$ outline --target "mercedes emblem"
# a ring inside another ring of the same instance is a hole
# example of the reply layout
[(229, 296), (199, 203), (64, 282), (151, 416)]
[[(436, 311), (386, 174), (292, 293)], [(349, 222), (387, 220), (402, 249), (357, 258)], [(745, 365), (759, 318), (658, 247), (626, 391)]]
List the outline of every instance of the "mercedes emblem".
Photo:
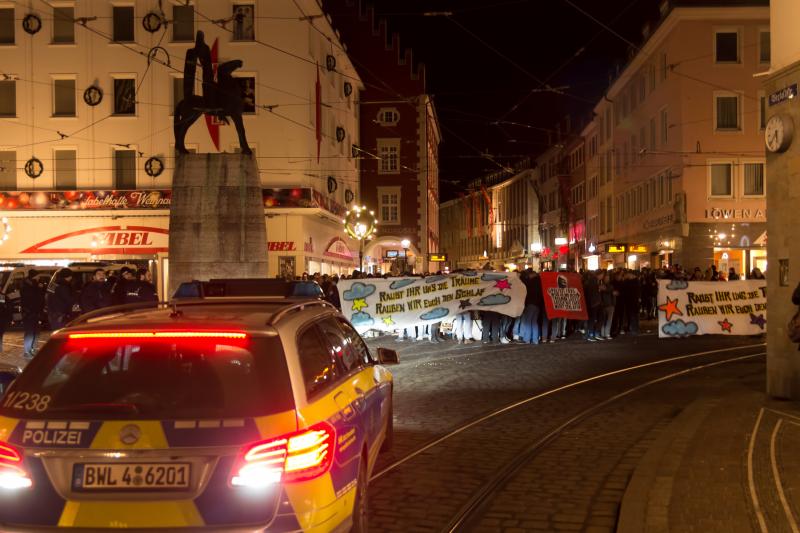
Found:
[(123, 444), (130, 445), (135, 444), (139, 439), (141, 435), (140, 427), (134, 424), (130, 424), (123, 427), (120, 432), (120, 440)]

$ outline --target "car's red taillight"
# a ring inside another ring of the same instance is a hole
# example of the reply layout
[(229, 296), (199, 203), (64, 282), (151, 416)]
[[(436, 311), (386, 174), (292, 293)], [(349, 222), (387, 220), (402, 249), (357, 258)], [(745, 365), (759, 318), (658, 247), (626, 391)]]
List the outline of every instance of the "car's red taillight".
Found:
[(257, 488), (265, 487), (281, 482), (296, 482), (315, 478), (327, 472), (332, 462), (334, 453), (335, 431), (328, 423), (322, 423), (296, 433), (248, 445), (242, 452), (236, 464), (230, 482), (234, 486)]
[(0, 490), (12, 490), (28, 488), (32, 486), (32, 481), (22, 464), (22, 457), (19, 451), (12, 446), (4, 442), (0, 442)]

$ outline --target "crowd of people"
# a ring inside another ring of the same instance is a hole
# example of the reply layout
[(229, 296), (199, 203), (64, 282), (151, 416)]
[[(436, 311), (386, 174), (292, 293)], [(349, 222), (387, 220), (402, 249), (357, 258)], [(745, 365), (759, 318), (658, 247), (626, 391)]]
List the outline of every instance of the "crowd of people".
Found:
[[(704, 272), (699, 266), (688, 272), (680, 265), (673, 265), (667, 268), (634, 270), (621, 268), (581, 272), (588, 320), (573, 320), (561, 318), (549, 319), (545, 311), (544, 296), (539, 273), (531, 269), (520, 271), (520, 278), (527, 288), (524, 310), (520, 316), (513, 317), (490, 311), (474, 311), (462, 312), (455, 317), (449, 333), (444, 333), (440, 322), (397, 330), (397, 341), (427, 341), (435, 343), (450, 341), (467, 344), (478, 341), (488, 344), (495, 343), (506, 344), (514, 342), (534, 344), (555, 342), (578, 334), (588, 342), (607, 341), (622, 335), (638, 335), (640, 331), (640, 320), (655, 320), (657, 316), (658, 279), (670, 279), (690, 281), (733, 281), (745, 278), (732, 267), (727, 273), (718, 271), (716, 265), (711, 265)], [(338, 288), (339, 275), (304, 274), (301, 279), (318, 281), (327, 300), (341, 310)], [(343, 275), (342, 279), (390, 278), (389, 274), (369, 274), (354, 270), (351, 275)], [(754, 267), (746, 279), (766, 279), (760, 269)], [(415, 275), (407, 272), (406, 277)]]
[[(59, 329), (72, 319), (82, 314), (109, 306), (143, 302), (154, 302), (158, 300), (157, 291), (152, 282), (152, 272), (143, 268), (136, 270), (129, 267), (122, 267), (117, 273), (100, 268), (95, 270), (90, 281), (78, 289), (79, 284), (75, 282), (75, 274), (70, 268), (64, 268), (57, 271), (54, 282), (48, 287), (36, 269), (29, 270), (21, 288), (21, 309), (24, 334), (24, 356), (29, 359), (34, 355), (42, 317), (45, 313), (51, 329)], [(7, 314), (10, 323), (10, 310), (4, 309)]]

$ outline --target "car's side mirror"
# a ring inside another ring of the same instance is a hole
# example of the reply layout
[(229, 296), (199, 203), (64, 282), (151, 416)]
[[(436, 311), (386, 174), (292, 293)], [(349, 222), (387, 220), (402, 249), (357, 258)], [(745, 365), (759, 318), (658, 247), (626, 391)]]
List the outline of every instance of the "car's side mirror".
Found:
[(386, 348), (378, 348), (377, 350), (378, 360), (380, 364), (399, 364), (399, 358), (398, 353), (394, 350)]
[(20, 372), (16, 372), (9, 370), (0, 371), (0, 394), (4, 394), (10, 385), (18, 376)]

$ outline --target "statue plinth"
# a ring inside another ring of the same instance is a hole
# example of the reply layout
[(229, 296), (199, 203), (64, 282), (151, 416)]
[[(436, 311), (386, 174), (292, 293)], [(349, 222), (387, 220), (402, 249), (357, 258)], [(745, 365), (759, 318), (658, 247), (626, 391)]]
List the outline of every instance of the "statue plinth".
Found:
[(173, 180), (169, 232), (169, 295), (173, 294), (180, 283), (192, 280), (206, 280), (214, 278), (242, 278), (267, 277), (267, 242), (261, 184), (255, 159), (251, 156), (240, 154), (187, 154), (177, 157)]

